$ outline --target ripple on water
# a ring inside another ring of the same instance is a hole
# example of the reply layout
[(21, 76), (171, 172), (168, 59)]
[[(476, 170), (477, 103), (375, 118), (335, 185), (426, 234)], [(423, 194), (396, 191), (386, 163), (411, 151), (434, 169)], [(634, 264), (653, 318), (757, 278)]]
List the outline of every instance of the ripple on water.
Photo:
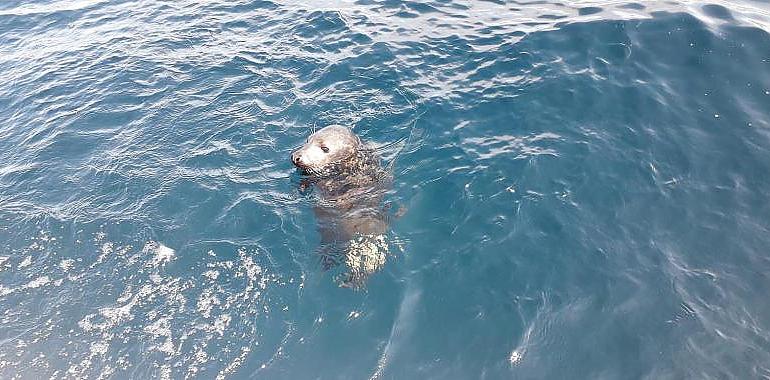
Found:
[[(764, 299), (768, 268), (768, 127), (770, 14), (762, 3), (743, 1), (678, 2), (332, 1), (230, 1), (155, 3), (56, 0), (42, 5), (13, 0), (0, 3), (0, 292), (0, 378), (180, 378), (185, 377), (354, 378), (551, 378), (570, 373), (577, 377), (768, 377), (770, 312)], [(332, 123), (349, 125), (378, 148), (397, 174), (390, 200), (408, 210), (392, 227), (400, 253), (360, 292), (340, 291), (320, 268), (311, 200), (301, 195), (287, 155), (314, 129)]]

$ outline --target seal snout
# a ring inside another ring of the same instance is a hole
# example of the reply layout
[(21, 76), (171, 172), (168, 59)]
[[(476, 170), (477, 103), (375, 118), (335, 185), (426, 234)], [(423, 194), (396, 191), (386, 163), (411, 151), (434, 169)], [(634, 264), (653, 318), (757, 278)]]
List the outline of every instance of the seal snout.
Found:
[(302, 156), (299, 151), (296, 151), (291, 154), (291, 160), (294, 165), (298, 167), (303, 167)]

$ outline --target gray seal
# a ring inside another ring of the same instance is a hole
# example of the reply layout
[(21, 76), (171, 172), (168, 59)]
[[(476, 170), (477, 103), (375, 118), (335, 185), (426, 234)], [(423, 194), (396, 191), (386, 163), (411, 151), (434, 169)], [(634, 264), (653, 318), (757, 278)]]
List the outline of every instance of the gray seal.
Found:
[(383, 207), (383, 199), (392, 182), (392, 176), (381, 164), (381, 160), (374, 149), (367, 146), (347, 127), (332, 124), (311, 134), (305, 143), (291, 154), (291, 160), (304, 176), (300, 186), (302, 190), (315, 190), (318, 195), (314, 210), (321, 238), (321, 259), (325, 269), (344, 263), (348, 272), (341, 281), (341, 286), (360, 287), (368, 276), (380, 270), (385, 262), (389, 251), (386, 236), (390, 217), (387, 207)]

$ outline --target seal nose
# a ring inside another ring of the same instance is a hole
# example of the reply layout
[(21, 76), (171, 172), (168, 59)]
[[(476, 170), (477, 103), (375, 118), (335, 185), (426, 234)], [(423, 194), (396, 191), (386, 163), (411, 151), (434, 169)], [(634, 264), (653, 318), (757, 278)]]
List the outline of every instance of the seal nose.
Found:
[(292, 162), (296, 165), (300, 165), (301, 163), (301, 155), (296, 152), (293, 152), (291, 156)]

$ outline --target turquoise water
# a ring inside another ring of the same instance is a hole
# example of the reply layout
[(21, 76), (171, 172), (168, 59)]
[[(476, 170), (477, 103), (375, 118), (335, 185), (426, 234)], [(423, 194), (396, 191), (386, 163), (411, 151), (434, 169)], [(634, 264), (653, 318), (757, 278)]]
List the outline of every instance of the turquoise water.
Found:
[[(762, 2), (464, 2), (241, 2), (10, 1), (0, 6), (0, 378), (180, 378), (359, 379), (762, 378), (770, 375), (770, 85), (770, 8)], [(346, 124), (379, 149), (395, 175), (388, 201), (405, 206), (408, 212), (390, 225), (388, 262), (359, 290), (338, 287), (334, 272), (321, 269), (313, 195), (301, 193), (289, 155), (314, 129), (331, 124)]]

